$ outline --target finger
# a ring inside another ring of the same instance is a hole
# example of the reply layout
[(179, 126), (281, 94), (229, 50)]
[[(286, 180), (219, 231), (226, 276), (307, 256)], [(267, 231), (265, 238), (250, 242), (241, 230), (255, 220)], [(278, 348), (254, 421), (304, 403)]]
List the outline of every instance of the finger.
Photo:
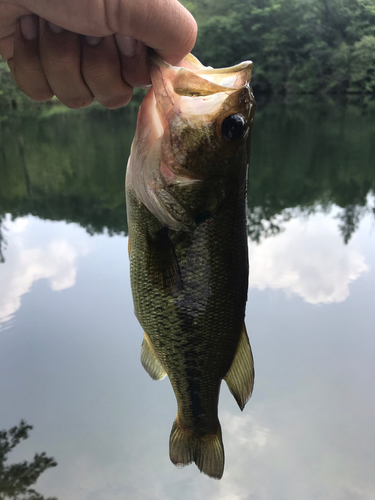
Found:
[(150, 85), (151, 81), (149, 73), (147, 57), (147, 47), (141, 42), (132, 38), (120, 34), (116, 34), (115, 37), (117, 45), (121, 55), (122, 76), (127, 83), (133, 87), (144, 87)]
[(45, 75), (51, 88), (60, 101), (68, 107), (75, 109), (86, 107), (93, 101), (93, 96), (90, 90), (86, 84), (81, 73), (81, 44), (79, 35), (50, 24), (41, 18), (40, 23), (40, 34), (39, 43), (41, 60)]
[(31, 98), (38, 101), (43, 101), (53, 97), (53, 93), (49, 85), (44, 73), (40, 58), (38, 37), (39, 35), (39, 22), (37, 16), (28, 15), (21, 18), (15, 34), (13, 59), (8, 60), (8, 64), (15, 78), (18, 87), (27, 95)]
[(194, 46), (197, 33), (197, 25), (192, 15), (176, 0), (104, 0), (96, 1), (94, 9), (91, 2), (74, 1), (66, 2), (46, 0), (23, 0), (23, 5), (51, 22), (57, 23), (68, 30), (86, 35), (97, 36), (105, 36), (115, 33), (119, 33), (134, 38), (155, 49), (164, 59), (172, 64), (178, 63)]
[(1, 38), (0, 41), (0, 55), (4, 60), (8, 60), (12, 58), (13, 57), (14, 47), (14, 32), (13, 34), (6, 37)]
[(27, 14), (31, 14), (25, 8), (7, 3), (0, 2), (0, 55), (6, 60), (13, 58), (14, 39), (15, 33), (20, 17)]
[(120, 58), (115, 41), (113, 36), (100, 39), (88, 37), (84, 37), (82, 47), (82, 71), (83, 77), (87, 85), (99, 103), (108, 108), (112, 109), (126, 105), (130, 100), (134, 89), (124, 81), (121, 74), (121, 65)]

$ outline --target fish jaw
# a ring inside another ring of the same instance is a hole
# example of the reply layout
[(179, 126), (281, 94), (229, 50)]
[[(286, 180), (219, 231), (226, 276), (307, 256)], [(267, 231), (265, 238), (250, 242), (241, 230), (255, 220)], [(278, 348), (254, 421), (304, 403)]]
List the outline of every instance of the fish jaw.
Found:
[[(255, 108), (255, 104), (250, 85), (252, 63), (248, 61), (233, 67), (216, 70), (205, 67), (190, 54), (178, 67), (169, 65), (155, 55), (150, 58), (151, 87), (140, 108), (136, 132), (128, 167), (127, 182), (132, 185), (139, 199), (161, 223), (173, 230), (191, 231), (195, 226), (195, 213), (208, 211), (201, 207), (194, 207), (185, 194), (192, 190), (209, 190), (204, 186), (216, 184), (217, 200), (210, 200), (210, 214), (218, 207), (226, 196), (225, 190), (238, 183), (244, 185), (249, 154), (249, 140)], [(223, 136), (222, 125), (226, 117), (241, 115), (246, 131), (238, 141), (229, 141)]]
[[(238, 153), (246, 149), (245, 153), (248, 159), (249, 153), (246, 139), (250, 134), (255, 108), (255, 104), (250, 84), (253, 64), (250, 60), (230, 68), (214, 69), (205, 67), (191, 55), (182, 62), (180, 67), (171, 66), (155, 55), (150, 59), (150, 71), (159, 117), (165, 126), (163, 147), (161, 152), (162, 158), (172, 172), (179, 176), (198, 179), (210, 179), (220, 176), (227, 176), (233, 173), (233, 165), (244, 163), (238, 160)], [(226, 140), (221, 130), (223, 121), (229, 116), (238, 114), (243, 117), (247, 133), (238, 141), (231, 143)]]
[[(127, 170), (126, 181), (127, 189), (133, 189), (139, 200), (162, 224), (173, 230), (188, 230), (191, 220), (184, 214), (184, 210), (175, 198), (168, 193), (167, 188), (168, 184), (177, 183), (189, 184), (196, 181), (185, 177), (179, 178), (162, 160), (163, 143), (167, 124), (160, 115), (157, 110), (155, 94), (152, 87), (141, 104), (138, 116), (136, 133), (131, 149)], [(180, 214), (177, 218), (174, 214)]]

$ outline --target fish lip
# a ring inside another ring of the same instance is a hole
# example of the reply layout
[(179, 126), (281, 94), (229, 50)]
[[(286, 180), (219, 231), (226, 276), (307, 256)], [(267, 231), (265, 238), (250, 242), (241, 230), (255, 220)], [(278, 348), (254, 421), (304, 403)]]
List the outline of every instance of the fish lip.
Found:
[(233, 73), (242, 71), (247, 69), (252, 71), (253, 67), (253, 63), (251, 60), (247, 60), (236, 65), (228, 67), (218, 68), (213, 69), (215, 68), (208, 67), (205, 69), (196, 70), (195, 72), (198, 74), (206, 74), (219, 73), (223, 74), (228, 73)]
[[(198, 68), (194, 69), (194, 73), (199, 74), (207, 74), (230, 73), (239, 72), (247, 69), (252, 70), (254, 66), (252, 60), (246, 60), (236, 65), (220, 68), (213, 68), (209, 66), (206, 67), (202, 65)], [(160, 67), (168, 68), (173, 67), (175, 68), (192, 69), (180, 64), (172, 65), (163, 60), (153, 49), (149, 49), (148, 58), (149, 60)]]
[(166, 62), (154, 51), (149, 50), (149, 66), (151, 79), (156, 95), (168, 97), (172, 106), (174, 105), (174, 97), (176, 94), (182, 96), (201, 96), (232, 92), (245, 86), (250, 86), (253, 64), (250, 60), (242, 62), (233, 66), (215, 69), (211, 67), (206, 67), (190, 53), (178, 64), (174, 66)]

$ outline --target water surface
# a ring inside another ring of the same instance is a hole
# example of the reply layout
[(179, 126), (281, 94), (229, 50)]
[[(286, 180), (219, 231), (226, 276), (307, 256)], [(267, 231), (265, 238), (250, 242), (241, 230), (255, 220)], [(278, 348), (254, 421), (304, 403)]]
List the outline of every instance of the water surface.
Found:
[(0, 111), (0, 277), (0, 429), (10, 428), (23, 418), (35, 427), (29, 438), (15, 449), (9, 461), (31, 460), (35, 452), (46, 451), (59, 465), (41, 475), (35, 487), (42, 495), (72, 500), (118, 500), (126, 498), (148, 499), (215, 500), (353, 500), (374, 498), (375, 432), (373, 422), (375, 411), (374, 367), (375, 281), (375, 123), (372, 111), (354, 106), (269, 103), (258, 108), (254, 130), (249, 185), (249, 237), (251, 273), (246, 322), (255, 358), (256, 377), (254, 394), (242, 414), (223, 383), (219, 410), (226, 455), (224, 478), (219, 482), (200, 474), (194, 464), (179, 471), (169, 462), (168, 439), (177, 407), (169, 381), (153, 382), (139, 364), (142, 331), (133, 314), (127, 254), (127, 229), (123, 182), (136, 116), (126, 110), (107, 112), (96, 109), (74, 112), (41, 108), (33, 112), (10, 115)]

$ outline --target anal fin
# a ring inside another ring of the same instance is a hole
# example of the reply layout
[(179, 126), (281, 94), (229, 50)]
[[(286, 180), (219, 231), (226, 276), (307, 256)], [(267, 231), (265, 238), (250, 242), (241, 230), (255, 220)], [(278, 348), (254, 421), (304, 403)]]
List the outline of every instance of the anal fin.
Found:
[(141, 352), (141, 361), (142, 365), (151, 378), (155, 380), (161, 380), (166, 376), (166, 372), (157, 358), (154, 352), (149, 339), (146, 333), (144, 333), (144, 338), (142, 343)]
[(254, 382), (254, 363), (251, 348), (246, 330), (245, 324), (244, 323), (241, 333), (236, 352), (231, 366), (224, 378), (230, 391), (236, 400), (241, 410), (242, 410), (249, 399), (252, 393)]

